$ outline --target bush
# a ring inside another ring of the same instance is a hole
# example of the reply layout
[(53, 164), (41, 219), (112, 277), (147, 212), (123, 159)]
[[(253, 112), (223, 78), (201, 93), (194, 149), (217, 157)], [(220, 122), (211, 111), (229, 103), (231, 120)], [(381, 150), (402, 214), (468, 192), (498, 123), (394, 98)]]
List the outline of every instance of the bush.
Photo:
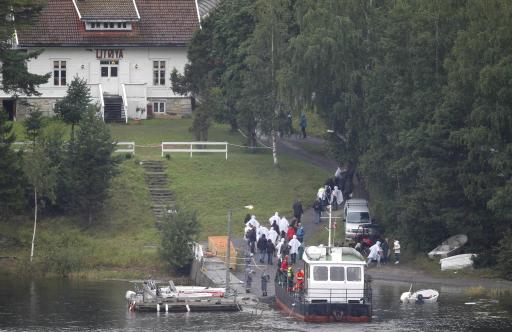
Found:
[(163, 229), (162, 230), (163, 234), (161, 246), (159, 250), (160, 256), (167, 262), (171, 269), (177, 271), (188, 268), (193, 258), (192, 243), (196, 238), (200, 230), (200, 226), (195, 212), (192, 213), (184, 211), (178, 208), (175, 213), (168, 213), (164, 221)]
[(44, 253), (43, 262), (45, 267), (44, 272), (54, 273), (60, 276), (65, 277), (74, 272), (79, 272), (84, 268), (85, 262), (85, 258), (88, 246), (83, 237), (76, 231), (72, 231), (50, 236), (43, 236), (41, 240), (40, 248)]

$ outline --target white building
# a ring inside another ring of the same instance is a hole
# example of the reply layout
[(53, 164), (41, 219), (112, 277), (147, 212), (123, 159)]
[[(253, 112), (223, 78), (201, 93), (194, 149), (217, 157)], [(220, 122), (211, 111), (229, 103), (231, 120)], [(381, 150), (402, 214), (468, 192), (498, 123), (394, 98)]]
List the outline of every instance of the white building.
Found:
[(35, 23), (30, 27), (17, 30), (16, 47), (27, 50), (44, 49), (41, 55), (27, 63), (29, 72), (40, 74), (53, 73), (49, 81), (39, 87), (40, 96), (21, 96), (17, 103), (0, 91), (0, 96), (4, 109), (13, 117), (22, 118), (27, 110), (24, 100), (51, 116), (56, 101), (66, 95), (67, 86), (75, 76), (85, 79), (89, 84), (93, 101), (101, 107), (106, 120), (123, 121), (128, 118), (145, 118), (152, 113), (156, 117), (180, 116), (191, 112), (190, 98), (176, 95), (171, 90), (170, 74), (174, 67), (181, 73), (187, 61), (186, 45), (199, 25), (199, 12), (196, 0), (48, 0), (47, 6), (43, 9)]

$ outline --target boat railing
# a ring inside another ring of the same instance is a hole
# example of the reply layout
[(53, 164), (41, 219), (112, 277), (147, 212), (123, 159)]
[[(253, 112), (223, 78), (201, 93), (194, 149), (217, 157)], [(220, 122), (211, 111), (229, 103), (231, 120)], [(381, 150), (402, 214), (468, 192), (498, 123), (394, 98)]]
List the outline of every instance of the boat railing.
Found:
[(283, 293), (288, 293), (288, 296), (295, 297), (294, 302), (312, 303), (310, 304), (319, 303), (354, 303), (371, 304), (372, 300), (372, 291), (370, 286), (368, 285), (358, 288), (346, 288), (342, 289), (336, 288), (317, 288), (297, 289), (293, 287), (289, 287), (288, 278), (278, 281), (279, 287)]

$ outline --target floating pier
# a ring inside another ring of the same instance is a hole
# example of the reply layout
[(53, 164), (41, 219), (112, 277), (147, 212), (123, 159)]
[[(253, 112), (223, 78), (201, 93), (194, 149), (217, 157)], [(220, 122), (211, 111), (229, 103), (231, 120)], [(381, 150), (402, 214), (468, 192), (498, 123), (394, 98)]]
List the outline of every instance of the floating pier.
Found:
[(208, 312), (215, 311), (232, 312), (241, 311), (242, 309), (240, 304), (233, 302), (189, 302), (174, 302), (152, 303), (145, 302), (143, 303), (135, 303), (129, 307), (131, 311), (148, 312)]

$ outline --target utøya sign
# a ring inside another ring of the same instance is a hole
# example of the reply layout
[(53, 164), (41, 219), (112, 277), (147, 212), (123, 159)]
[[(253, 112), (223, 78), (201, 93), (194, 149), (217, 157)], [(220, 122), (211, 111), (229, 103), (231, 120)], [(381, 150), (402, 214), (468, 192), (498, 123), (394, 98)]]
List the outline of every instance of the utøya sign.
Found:
[(123, 49), (96, 49), (96, 58), (99, 59), (118, 59), (123, 58)]

